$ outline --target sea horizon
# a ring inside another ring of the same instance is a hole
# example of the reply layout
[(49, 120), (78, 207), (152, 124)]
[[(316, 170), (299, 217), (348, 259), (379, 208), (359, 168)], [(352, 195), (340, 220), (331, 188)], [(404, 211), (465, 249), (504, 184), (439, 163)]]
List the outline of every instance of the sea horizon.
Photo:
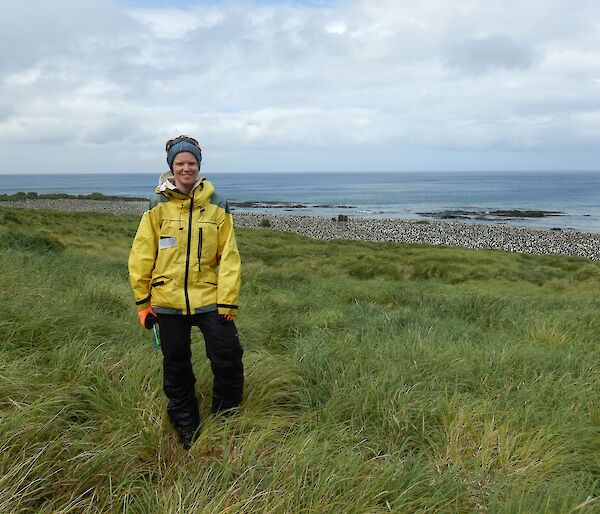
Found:
[[(467, 212), (472, 219), (450, 218), (473, 223), (490, 223), (539, 228), (572, 229), (587, 232), (600, 233), (600, 171), (517, 171), (495, 172), (484, 171), (356, 172), (235, 172), (210, 173), (207, 169), (205, 174), (221, 195), (230, 199), (237, 211), (307, 215), (334, 216), (341, 214), (357, 217), (376, 218), (431, 219), (447, 212), (453, 216), (459, 211)], [(18, 192), (35, 192), (39, 194), (62, 193), (77, 195), (100, 193), (111, 196), (149, 198), (154, 192), (160, 173), (124, 173), (37, 174), (1, 175), (0, 180), (0, 194), (14, 194)], [(553, 211), (560, 214), (533, 218), (521, 217), (489, 219), (477, 219), (480, 212), (485, 218), (491, 211)]]
[[(558, 169), (546, 170), (542, 169), (516, 170), (497, 169), (489, 170), (460, 169), (452, 170), (436, 170), (432, 169), (422, 170), (372, 170), (368, 171), (354, 170), (318, 170), (284, 171), (209, 171), (205, 174), (227, 175), (232, 174), (344, 174), (417, 174), (421, 173), (428, 174), (454, 174), (458, 173), (463, 174), (494, 174), (498, 173), (509, 174), (564, 174), (568, 173), (583, 174), (600, 174), (600, 168), (598, 169)], [(98, 172), (90, 171), (52, 172), (19, 172), (19, 176), (25, 177), (30, 176), (68, 176), (91, 175), (100, 175), (105, 176), (130, 174), (131, 175), (142, 175), (155, 174), (159, 176), (167, 170), (166, 168), (162, 170), (154, 172), (144, 171), (106, 171)], [(17, 174), (0, 170), (0, 177), (10, 176), (14, 176)], [(201, 171), (201, 175), (205, 173), (204, 166)]]

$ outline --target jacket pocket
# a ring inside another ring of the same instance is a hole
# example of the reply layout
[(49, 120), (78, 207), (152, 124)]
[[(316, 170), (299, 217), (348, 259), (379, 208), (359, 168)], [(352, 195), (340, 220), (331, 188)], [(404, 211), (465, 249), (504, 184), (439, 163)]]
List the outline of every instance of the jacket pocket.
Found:
[(198, 265), (197, 270), (203, 274), (208, 271), (216, 269), (217, 263), (218, 231), (216, 223), (208, 222), (200, 222), (197, 230), (198, 236)]
[(201, 270), (201, 259), (202, 255), (203, 239), (203, 228), (199, 228), (198, 245), (198, 271), (200, 274)]
[(179, 292), (176, 287), (176, 281), (175, 281), (165, 276), (158, 275), (151, 282), (151, 287), (150, 294), (152, 299), (151, 302), (153, 306), (167, 308), (174, 308), (178, 307)]

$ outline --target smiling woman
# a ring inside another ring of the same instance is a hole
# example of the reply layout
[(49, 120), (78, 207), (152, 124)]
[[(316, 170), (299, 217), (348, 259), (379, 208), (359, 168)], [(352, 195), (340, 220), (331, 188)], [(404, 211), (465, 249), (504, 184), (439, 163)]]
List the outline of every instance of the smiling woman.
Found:
[(167, 141), (166, 145), (167, 157), (167, 161), (173, 173), (176, 187), (188, 196), (197, 180), (202, 158), (200, 146), (196, 140), (187, 136), (182, 135), (172, 140)]
[(184, 193), (189, 195), (190, 192), (197, 179), (199, 168), (198, 162), (192, 153), (188, 152), (181, 152), (176, 157), (173, 163), (173, 172), (176, 186)]
[(237, 312), (240, 283), (240, 260), (233, 228), (233, 220), (226, 201), (220, 198), (209, 181), (198, 177), (202, 156), (198, 142), (188, 136), (180, 136), (166, 143), (167, 161), (171, 170), (164, 177), (150, 206), (141, 219), (129, 257), (130, 281), (142, 326), (151, 330), (158, 322), (163, 356), (164, 391), (169, 400), (167, 411), (180, 436), (183, 447), (189, 450), (197, 436), (200, 424), (200, 413), (194, 387), (195, 379), (191, 361), (191, 328), (196, 325), (202, 332), (214, 377), (212, 410), (215, 414), (232, 409), (240, 405), (244, 380), (242, 358), (243, 351), (233, 319)]

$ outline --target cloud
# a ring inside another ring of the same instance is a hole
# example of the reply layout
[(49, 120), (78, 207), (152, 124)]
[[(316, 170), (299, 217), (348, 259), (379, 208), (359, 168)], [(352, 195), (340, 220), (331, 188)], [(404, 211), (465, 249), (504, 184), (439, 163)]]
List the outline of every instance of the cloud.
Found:
[(526, 70), (534, 64), (534, 56), (531, 49), (516, 43), (509, 37), (503, 34), (494, 34), (489, 36), (470, 38), (462, 42), (450, 51), (448, 57), (449, 65), (467, 72), (481, 73), (496, 69), (515, 70)]
[[(563, 162), (583, 149), (589, 152), (589, 167), (597, 166), (600, 99), (600, 29), (594, 21), (595, 3), (581, 0), (576, 10), (565, 0), (510, 0), (492, 5), (474, 0), (403, 2), (388, 0), (362, 0), (324, 3), (288, 2), (151, 2), (144, 5), (102, 0), (57, 0), (51, 4), (41, 2), (34, 14), (25, 4), (15, 4), (0, 21), (0, 163), (17, 163), (17, 148), (42, 148), (46, 163), (60, 163), (60, 155), (69, 154), (68, 164), (83, 163), (86, 171), (104, 170), (124, 162), (133, 147), (132, 166), (142, 172), (162, 165), (162, 142), (177, 133), (193, 133), (220, 159), (211, 161), (217, 170), (238, 169), (288, 169), (299, 153), (317, 155), (332, 169), (347, 169), (349, 154), (354, 169), (367, 169), (376, 162), (379, 169), (399, 169), (406, 154), (420, 156), (422, 168), (437, 169), (454, 166), (447, 156), (461, 152), (461, 166), (470, 151), (474, 168), (485, 151), (489, 154), (530, 152), (564, 152)], [(35, 150), (25, 163), (38, 167)]]
[(145, 8), (139, 9), (130, 9), (129, 14), (151, 30), (154, 35), (160, 38), (167, 38), (180, 39), (184, 38), (191, 32), (200, 29), (208, 29), (217, 26), (223, 19), (223, 15), (214, 9), (203, 9), (203, 13), (195, 12), (191, 12), (181, 9), (164, 8), (162, 9), (153, 8), (151, 9)]

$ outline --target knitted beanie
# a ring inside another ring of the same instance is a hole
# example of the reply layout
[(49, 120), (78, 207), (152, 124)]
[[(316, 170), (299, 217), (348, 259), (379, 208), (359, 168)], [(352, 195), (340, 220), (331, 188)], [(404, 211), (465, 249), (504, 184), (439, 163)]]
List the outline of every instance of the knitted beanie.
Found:
[(183, 140), (178, 142), (171, 146), (167, 152), (167, 162), (171, 171), (173, 166), (173, 162), (177, 154), (184, 152), (188, 152), (193, 154), (197, 161), (199, 166), (202, 160), (201, 149), (197, 146), (190, 142), (185, 140)]

